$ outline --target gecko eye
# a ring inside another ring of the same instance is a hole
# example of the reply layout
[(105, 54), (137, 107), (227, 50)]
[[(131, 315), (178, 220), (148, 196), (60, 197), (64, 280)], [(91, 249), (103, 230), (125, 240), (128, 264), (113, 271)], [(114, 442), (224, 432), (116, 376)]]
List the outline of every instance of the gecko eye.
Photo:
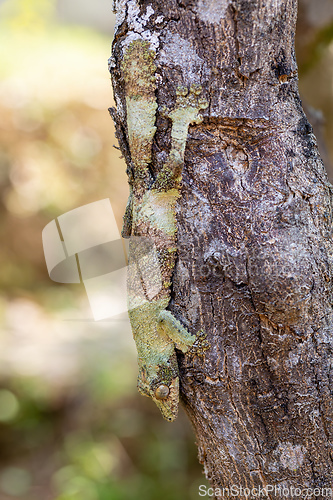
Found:
[(168, 386), (164, 385), (160, 385), (155, 391), (155, 395), (156, 399), (162, 400), (167, 398), (169, 394), (170, 391)]

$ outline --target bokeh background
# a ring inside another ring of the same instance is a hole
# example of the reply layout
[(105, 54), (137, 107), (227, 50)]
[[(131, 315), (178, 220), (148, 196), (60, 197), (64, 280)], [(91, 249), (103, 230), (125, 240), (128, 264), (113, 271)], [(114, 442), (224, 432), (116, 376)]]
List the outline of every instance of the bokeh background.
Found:
[[(183, 411), (173, 425), (164, 421), (153, 403), (137, 394), (136, 385), (137, 370), (135, 348), (127, 318), (94, 322), (83, 285), (60, 284), (50, 281), (44, 259), (41, 234), (45, 225), (56, 217), (77, 207), (109, 197), (120, 228), (128, 194), (124, 163), (115, 147), (114, 129), (107, 108), (113, 105), (111, 86), (107, 66), (114, 25), (112, 0), (0, 0), (0, 379), (0, 500), (7, 500), (184, 500), (198, 499), (198, 485), (206, 483), (196, 456), (195, 438)], [(309, 119), (313, 123), (329, 175), (333, 180), (333, 69), (333, 0), (301, 0), (296, 44), (300, 73), (300, 88)]]

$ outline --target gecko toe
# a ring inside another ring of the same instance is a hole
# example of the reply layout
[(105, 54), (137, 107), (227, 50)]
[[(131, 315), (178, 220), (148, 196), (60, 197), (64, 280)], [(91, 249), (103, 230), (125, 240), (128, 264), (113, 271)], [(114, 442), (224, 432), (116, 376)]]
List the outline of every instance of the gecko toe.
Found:
[(208, 349), (210, 348), (210, 344), (207, 339), (207, 334), (202, 330), (201, 330), (197, 333), (197, 337), (189, 352), (196, 355), (201, 356), (203, 356)]

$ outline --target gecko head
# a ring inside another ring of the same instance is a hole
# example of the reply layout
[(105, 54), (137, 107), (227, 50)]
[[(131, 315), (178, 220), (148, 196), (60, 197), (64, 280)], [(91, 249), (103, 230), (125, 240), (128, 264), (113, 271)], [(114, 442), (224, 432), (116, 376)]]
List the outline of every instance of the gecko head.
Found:
[[(138, 379), (138, 389), (141, 394), (150, 397), (155, 403), (161, 412), (163, 417), (167, 420), (171, 422), (175, 420), (178, 414), (179, 396), (179, 380), (178, 373), (174, 373), (170, 377), (170, 366), (159, 369), (156, 376), (156, 370), (154, 376), (150, 377), (149, 372), (146, 368), (141, 368)], [(165, 371), (169, 372), (169, 376), (165, 376)]]
[(171, 422), (175, 420), (178, 414), (179, 396), (179, 380), (178, 376), (171, 380), (168, 386), (163, 384), (158, 385), (154, 390), (154, 393), (152, 397), (153, 400), (161, 412), (163, 417), (167, 420)]

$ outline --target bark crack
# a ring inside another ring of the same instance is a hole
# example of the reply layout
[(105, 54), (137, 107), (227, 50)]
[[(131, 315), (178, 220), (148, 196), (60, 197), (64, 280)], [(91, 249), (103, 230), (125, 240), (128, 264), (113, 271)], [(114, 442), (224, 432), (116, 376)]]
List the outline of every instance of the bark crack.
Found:
[(247, 80), (248, 80), (248, 76), (244, 75), (240, 72), (240, 70), (242, 63), (242, 59), (240, 55), (240, 44), (238, 34), (238, 11), (234, 5), (231, 5), (232, 16), (234, 29), (234, 36), (236, 55), (236, 65), (235, 70), (236, 74), (243, 86), (244, 86)]

